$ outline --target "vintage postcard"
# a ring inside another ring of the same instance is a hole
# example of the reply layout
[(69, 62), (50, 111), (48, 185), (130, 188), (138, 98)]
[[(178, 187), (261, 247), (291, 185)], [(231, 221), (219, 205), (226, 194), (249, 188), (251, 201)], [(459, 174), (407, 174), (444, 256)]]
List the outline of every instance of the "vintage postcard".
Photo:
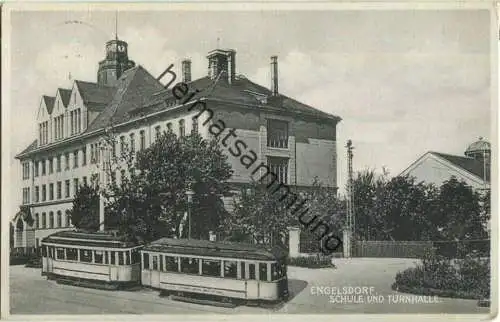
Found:
[(493, 318), (497, 313), (497, 235), (498, 60), (499, 30), (497, 7), (493, 2), (449, 4), (412, 3), (168, 3), (164, 4), (5, 4), (2, 8), (2, 257), (2, 318), (30, 320), (89, 318), (158, 319), (220, 319), (220, 313), (255, 319), (255, 313), (274, 319), (363, 319), (373, 314), (411, 314), (404, 319), (465, 315), (474, 320)]

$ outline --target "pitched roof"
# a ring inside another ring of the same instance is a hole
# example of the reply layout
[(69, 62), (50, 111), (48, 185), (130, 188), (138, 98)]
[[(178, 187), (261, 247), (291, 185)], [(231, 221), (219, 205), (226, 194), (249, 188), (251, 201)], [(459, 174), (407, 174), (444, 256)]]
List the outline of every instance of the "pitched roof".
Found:
[(153, 94), (158, 92), (163, 89), (163, 85), (141, 66), (139, 65), (124, 72), (118, 82), (117, 88), (112, 100), (89, 126), (87, 132), (103, 128), (112, 124), (118, 124), (126, 121), (130, 118), (128, 112), (144, 105), (147, 99), (149, 99)]
[(17, 155), (23, 155), (21, 154), (27, 153), (37, 148), (38, 144), (38, 140), (35, 139), (32, 143), (21, 152)]
[[(303, 114), (332, 119), (340, 121), (340, 117), (329, 114), (320, 110), (281, 94), (276, 98), (271, 96), (272, 91), (245, 78), (236, 79), (232, 84), (222, 81), (218, 81), (214, 87), (214, 82), (208, 77), (203, 77), (188, 83), (190, 93), (199, 90), (199, 92), (191, 99), (195, 100), (199, 98), (208, 96), (212, 98), (240, 104), (256, 105), (271, 108), (275, 108), (296, 113)], [(156, 105), (162, 105), (166, 99), (172, 98), (172, 91), (164, 91), (162, 94), (154, 96), (146, 103), (146, 107), (152, 108)], [(158, 109), (164, 106), (157, 106)], [(267, 100), (263, 101), (264, 97)]]
[[(429, 152), (439, 157), (444, 159), (458, 167), (463, 169), (470, 173), (475, 175), (480, 178), (484, 178), (485, 173), (484, 172), (484, 164), (482, 161), (474, 159), (469, 157), (452, 155), (436, 152)], [(486, 181), (490, 182), (490, 171), (486, 171)]]
[(42, 97), (45, 104), (47, 108), (48, 114), (51, 114), (53, 110), (55, 99), (55, 97), (43, 95)]
[(75, 83), (86, 106), (91, 109), (103, 109), (106, 105), (110, 103), (116, 90), (116, 87), (106, 86), (100, 85), (96, 83), (87, 82), (85, 81), (75, 80)]
[(61, 99), (63, 103), (64, 107), (67, 107), (69, 103), (71, 95), (71, 90), (69, 89), (58, 88), (58, 90), (60, 93)]

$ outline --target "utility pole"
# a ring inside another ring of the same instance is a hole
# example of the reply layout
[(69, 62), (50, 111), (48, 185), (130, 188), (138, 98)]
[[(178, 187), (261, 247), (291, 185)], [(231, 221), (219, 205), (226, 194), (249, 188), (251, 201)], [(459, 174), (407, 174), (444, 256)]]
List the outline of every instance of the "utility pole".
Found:
[(355, 228), (354, 201), (353, 203), (353, 169), (352, 165), (353, 155), (353, 151), (354, 147), (352, 146), (352, 142), (349, 138), (346, 145), (347, 150), (348, 168), (347, 196), (347, 216), (346, 221), (349, 241), (348, 242), (349, 247), (347, 251), (350, 258), (352, 255), (352, 251), (353, 247), (352, 242), (354, 240)]

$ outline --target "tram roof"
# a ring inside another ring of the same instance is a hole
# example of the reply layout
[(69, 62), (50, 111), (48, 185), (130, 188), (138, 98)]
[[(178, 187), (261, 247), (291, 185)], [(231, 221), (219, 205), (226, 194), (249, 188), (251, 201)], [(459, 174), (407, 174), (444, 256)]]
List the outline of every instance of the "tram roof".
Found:
[(112, 232), (87, 232), (72, 230), (68, 230), (66, 231), (60, 231), (52, 234), (42, 239), (42, 242), (47, 243), (52, 243), (70, 246), (104, 247), (115, 248), (124, 248), (137, 246), (140, 244), (124, 240), (122, 236), (117, 235)]
[(147, 251), (168, 252), (177, 254), (192, 255), (216, 257), (254, 259), (255, 260), (278, 260), (287, 257), (287, 251), (281, 247), (275, 246), (268, 246), (231, 242), (217, 242), (205, 240), (187, 239), (182, 239), (162, 238), (152, 242), (144, 247), (143, 250)]

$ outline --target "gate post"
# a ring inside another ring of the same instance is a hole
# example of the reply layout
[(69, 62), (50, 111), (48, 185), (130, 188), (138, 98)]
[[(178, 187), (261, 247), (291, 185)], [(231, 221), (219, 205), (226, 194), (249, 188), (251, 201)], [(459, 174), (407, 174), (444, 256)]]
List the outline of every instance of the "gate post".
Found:
[(349, 229), (344, 229), (343, 232), (343, 254), (345, 258), (351, 258), (353, 254), (352, 253), (351, 238), (351, 234)]
[(300, 228), (296, 227), (290, 227), (288, 228), (289, 232), (289, 257), (297, 257), (299, 256), (300, 248), (299, 249), (300, 243)]

